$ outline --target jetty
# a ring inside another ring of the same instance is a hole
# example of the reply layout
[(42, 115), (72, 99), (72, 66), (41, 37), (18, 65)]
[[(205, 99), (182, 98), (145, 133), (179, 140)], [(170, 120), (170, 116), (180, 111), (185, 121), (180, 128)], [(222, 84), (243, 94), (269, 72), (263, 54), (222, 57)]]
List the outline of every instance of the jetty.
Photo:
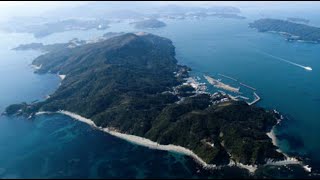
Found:
[(247, 100), (249, 100), (249, 98), (244, 96), (239, 96), (241, 95), (237, 96), (234, 97), (238, 98), (241, 98)]
[(250, 86), (240, 82), (239, 84), (253, 90), (256, 91), (256, 88), (254, 88)]
[(249, 98), (244, 96), (239, 95), (237, 96), (233, 96), (229, 94), (227, 95), (232, 99), (236, 101), (239, 101), (240, 97), (242, 99), (249, 100)]
[(239, 93), (240, 95), (239, 89), (240, 91), (240, 87), (236, 88), (231, 86), (227, 84), (225, 84), (221, 82), (220, 81), (213, 78), (209, 76), (204, 75), (204, 78), (212, 85), (217, 88), (226, 89), (224, 90), (230, 91), (235, 93)]
[(253, 93), (255, 98), (252, 102), (248, 103), (249, 107), (250, 106), (256, 103), (260, 100), (262, 99), (255, 93), (257, 92), (255, 92)]
[(230, 79), (234, 81), (238, 81), (238, 80), (229, 76), (222, 74), (219, 73), (218, 75), (219, 75), (226, 78)]

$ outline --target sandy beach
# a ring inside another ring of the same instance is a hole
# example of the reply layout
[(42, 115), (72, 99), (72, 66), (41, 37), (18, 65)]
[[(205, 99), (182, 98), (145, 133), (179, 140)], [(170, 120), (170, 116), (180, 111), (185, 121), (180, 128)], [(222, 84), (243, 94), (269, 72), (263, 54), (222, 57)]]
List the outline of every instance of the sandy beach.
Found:
[(207, 164), (199, 157), (190, 150), (180, 146), (172, 145), (161, 145), (148, 139), (141, 137), (138, 136), (121, 133), (118, 132), (114, 130), (110, 130), (110, 128), (107, 128), (97, 127), (93, 121), (89, 119), (83, 117), (77, 114), (68, 111), (64, 111), (63, 110), (56, 112), (58, 113), (66, 115), (89, 125), (105, 132), (109, 134), (119, 138), (135, 144), (150, 148), (151, 149), (155, 149), (169, 151), (181, 153), (189, 156), (193, 158), (204, 167), (207, 168), (214, 168), (217, 166), (215, 165)]
[[(277, 150), (278, 152), (283, 154), (286, 158), (285, 160), (278, 161), (268, 160), (267, 163), (269, 165), (279, 165), (279, 166), (283, 165), (296, 164), (300, 164), (307, 172), (311, 172), (311, 167), (307, 165), (304, 165), (303, 162), (302, 162), (297, 159), (293, 157), (290, 157), (285, 153), (280, 150), (278, 145), (276, 136), (274, 132), (275, 131), (275, 127), (280, 123), (282, 119), (278, 119), (277, 124), (273, 126), (274, 127), (270, 130), (271, 131), (265, 134), (272, 140), (272, 144), (277, 147)], [(278, 113), (277, 111), (274, 112)]]
[[(190, 150), (186, 148), (180, 146), (169, 144), (171, 145), (162, 145), (148, 139), (141, 137), (133, 135), (126, 134), (118, 132), (112, 128), (107, 128), (97, 127), (93, 121), (74, 113), (67, 111), (61, 110), (56, 112), (50, 112), (44, 111), (42, 112), (38, 112), (34, 115), (48, 114), (57, 113), (65, 115), (82, 122), (107, 133), (111, 135), (132, 143), (152, 149), (162, 150), (180, 153), (188, 156), (192, 158), (206, 169), (219, 169), (224, 166), (219, 166), (212, 164), (208, 164), (205, 162), (198, 156)], [(299, 161), (297, 159), (288, 157), (287, 155), (283, 153), (287, 158), (282, 161), (275, 161), (269, 160), (267, 164), (270, 165), (278, 165), (295, 164), (299, 164), (304, 165)], [(240, 163), (231, 162), (228, 166), (237, 166), (246, 169), (251, 173), (254, 173), (258, 167), (255, 165), (247, 165)], [(274, 145), (276, 146), (276, 138), (273, 131), (274, 127), (267, 135), (271, 138)], [(302, 167), (304, 167), (307, 172), (312, 169), (306, 165)]]

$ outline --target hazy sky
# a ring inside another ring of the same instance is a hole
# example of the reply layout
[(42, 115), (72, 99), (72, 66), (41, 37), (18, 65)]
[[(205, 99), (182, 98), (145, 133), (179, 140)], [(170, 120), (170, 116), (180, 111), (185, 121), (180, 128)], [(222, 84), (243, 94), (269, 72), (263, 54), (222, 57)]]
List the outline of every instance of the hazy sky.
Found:
[[(61, 7), (67, 7), (76, 6), (88, 3), (88, 1), (47, 1), (43, 2), (35, 1), (0, 1), (0, 21), (9, 17), (16, 16), (35, 16), (45, 12), (51, 10)], [(143, 3), (149, 3), (162, 5), (169, 4), (176, 4), (193, 6), (196, 5), (206, 5), (210, 4), (215, 5), (229, 5), (241, 8), (257, 8), (261, 9), (266, 8), (282, 8), (287, 9), (291, 7), (298, 7), (309, 8), (320, 7), (320, 2), (315, 2), (311, 1), (307, 2), (299, 1), (301, 2), (291, 1), (292, 2), (284, 1), (277, 2), (275, 1), (258, 1), (260, 2), (244, 1), (240, 2), (234, 1), (190, 1), (183, 2), (179, 1), (170, 1), (172, 2), (164, 1), (152, 1)], [(120, 3), (126, 3), (125, 1)]]
[(57, 1), (47, 1), (43, 2), (39, 1), (0, 1), (0, 20), (3, 19), (17, 15), (29, 16), (33, 16), (38, 15), (49, 10), (52, 10), (61, 7), (73, 6), (77, 6), (81, 4), (88, 3), (84, 1)]

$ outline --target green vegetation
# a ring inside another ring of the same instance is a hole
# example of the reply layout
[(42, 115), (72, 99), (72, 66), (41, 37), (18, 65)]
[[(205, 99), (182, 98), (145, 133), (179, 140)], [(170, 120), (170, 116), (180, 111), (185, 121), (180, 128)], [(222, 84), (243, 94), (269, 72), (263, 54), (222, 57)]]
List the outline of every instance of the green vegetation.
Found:
[(133, 23), (135, 27), (136, 28), (140, 29), (145, 28), (158, 28), (166, 26), (167, 25), (163, 22), (156, 19), (147, 19), (149, 20), (145, 20)]
[(257, 28), (259, 32), (262, 32), (273, 31), (281, 33), (286, 36), (287, 36), (287, 40), (291, 41), (296, 40), (300, 40), (314, 42), (319, 43), (320, 41), (320, 28), (307, 25), (303, 24), (300, 24), (288, 21), (275, 19), (259, 19), (248, 25), (253, 28)]
[(18, 47), (12, 49), (15, 50), (38, 50), (46, 52), (53, 51), (57, 51), (62, 50), (67, 48), (71, 48), (77, 46), (82, 45), (86, 43), (86, 41), (82, 40), (77, 40), (79, 39), (75, 38), (66, 43), (60, 43), (45, 45), (41, 43), (37, 43), (23, 44), (18, 46)]
[(9, 22), (4, 25), (4, 29), (7, 31), (12, 32), (31, 33), (37, 38), (41, 38), (49, 35), (54, 33), (67, 31), (74, 30), (80, 30), (97, 29), (102, 30), (108, 28), (109, 21), (102, 19), (94, 19), (90, 20), (78, 19), (68, 19), (56, 21), (47, 22), (45, 18), (41, 20), (36, 20), (37, 23), (31, 23), (29, 22), (30, 18), (25, 18), (27, 22), (22, 22), (21, 18), (16, 18), (18, 19)]
[[(249, 106), (244, 102), (228, 101), (213, 106), (212, 102), (215, 98), (208, 94), (189, 94), (195, 90), (190, 86), (182, 84), (190, 69), (185, 66), (177, 65), (174, 48), (171, 40), (150, 34), (138, 35), (129, 33), (119, 36), (113, 37), (104, 41), (50, 52), (40, 56), (33, 61), (33, 65), (42, 66), (36, 73), (58, 73), (67, 75), (59, 88), (49, 98), (42, 102), (35, 102), (31, 104), (11, 105), (6, 110), (6, 114), (11, 115), (15, 114), (29, 116), (38, 111), (48, 111), (67, 110), (93, 120), (97, 126), (115, 128), (121, 132), (145, 137), (162, 144), (174, 144), (189, 148), (205, 161), (209, 163), (220, 164), (229, 164), (229, 152), (235, 161), (247, 164), (264, 164), (266, 159), (284, 159), (283, 155), (277, 152), (276, 148), (266, 134), (276, 122), (276, 115), (261, 108)], [(173, 93), (175, 87), (178, 93)], [(184, 94), (183, 98), (178, 94)]]

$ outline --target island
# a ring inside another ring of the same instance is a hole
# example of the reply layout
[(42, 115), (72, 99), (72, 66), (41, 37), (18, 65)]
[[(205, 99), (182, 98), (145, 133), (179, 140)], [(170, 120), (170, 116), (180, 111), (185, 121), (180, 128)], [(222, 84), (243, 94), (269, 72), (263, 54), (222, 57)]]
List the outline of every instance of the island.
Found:
[(60, 43), (45, 45), (42, 43), (38, 43), (22, 44), (17, 47), (13, 48), (13, 50), (37, 50), (45, 52), (50, 51), (56, 51), (68, 48), (71, 48), (82, 45), (87, 43), (86, 41), (77, 39), (78, 38), (75, 38), (66, 43)]
[(100, 19), (89, 19), (91, 20), (83, 19), (64, 19), (64, 20), (35, 23), (24, 23), (20, 25), (16, 25), (13, 23), (9, 22), (4, 28), (5, 30), (10, 32), (27, 33), (31, 33), (37, 38), (41, 38), (49, 35), (55, 33), (73, 30), (85, 30), (94, 29), (103, 30), (109, 27), (109, 22), (108, 20)]
[(146, 19), (148, 20), (139, 21), (131, 23), (132, 24), (133, 24), (135, 28), (140, 29), (145, 28), (143, 29), (150, 28), (158, 28), (165, 27), (166, 25), (165, 23), (156, 19)]
[(191, 13), (187, 13), (183, 16), (181, 17), (188, 18), (195, 18), (197, 19), (209, 17), (225, 18), (238, 19), (246, 19), (246, 17), (238, 15), (238, 14), (221, 13), (216, 13), (200, 12), (193, 12)]
[(235, 14), (231, 14), (221, 13), (214, 13), (210, 14), (207, 15), (211, 16), (214, 16), (220, 18), (224, 18), (239, 19), (246, 19), (246, 17)]
[(319, 43), (320, 41), (320, 28), (303, 24), (296, 23), (284, 20), (276, 19), (271, 19), (267, 18), (265, 19), (260, 19), (253, 22), (249, 24), (249, 27), (254, 28), (255, 28), (260, 32), (275, 32), (285, 36), (287, 41), (295, 41), (302, 42)]
[(154, 15), (158, 17), (158, 18), (175, 19), (176, 19), (197, 18), (195, 19), (205, 18), (211, 16), (222, 18), (244, 19), (245, 17), (238, 15), (241, 11), (239, 8), (231, 6), (215, 6), (217, 5), (212, 6), (208, 4), (206, 7), (194, 6), (185, 6), (170, 4), (171, 5), (167, 5), (157, 8), (155, 8), (153, 16)]
[(31, 64), (38, 67), (35, 72), (40, 74), (51, 73), (65, 76), (58, 89), (46, 99), (28, 104), (24, 103), (11, 105), (6, 108), (4, 114), (8, 116), (24, 116), (31, 119), (43, 113), (61, 113), (72, 117), (110, 134), (129, 141), (152, 148), (179, 152), (190, 156), (206, 168), (217, 168), (225, 166), (238, 166), (253, 172), (258, 168), (270, 164), (285, 164), (287, 159), (286, 155), (280, 152), (268, 136), (273, 127), (279, 122), (280, 116), (277, 112), (252, 105), (252, 107), (243, 101), (235, 101), (227, 94), (219, 92), (212, 94), (207, 92), (204, 84), (197, 82), (197, 79), (189, 75), (191, 68), (184, 65), (179, 65), (175, 55), (175, 47), (170, 39), (143, 32), (137, 33), (127, 33), (94, 43), (85, 44), (74, 47), (50, 51), (37, 57)]
[(55, 51), (57, 51), (68, 48), (72, 48), (86, 44), (94, 43), (98, 42), (103, 41), (112, 37), (119, 36), (125, 34), (124, 32), (108, 32), (102, 35), (102, 36), (95, 39), (89, 40), (79, 40), (78, 38), (74, 38), (69, 41), (70, 42), (64, 43), (60, 43), (44, 45), (43, 43), (36, 43), (22, 44), (12, 49), (13, 50), (18, 50), (16, 51), (25, 50), (36, 50), (44, 52)]

